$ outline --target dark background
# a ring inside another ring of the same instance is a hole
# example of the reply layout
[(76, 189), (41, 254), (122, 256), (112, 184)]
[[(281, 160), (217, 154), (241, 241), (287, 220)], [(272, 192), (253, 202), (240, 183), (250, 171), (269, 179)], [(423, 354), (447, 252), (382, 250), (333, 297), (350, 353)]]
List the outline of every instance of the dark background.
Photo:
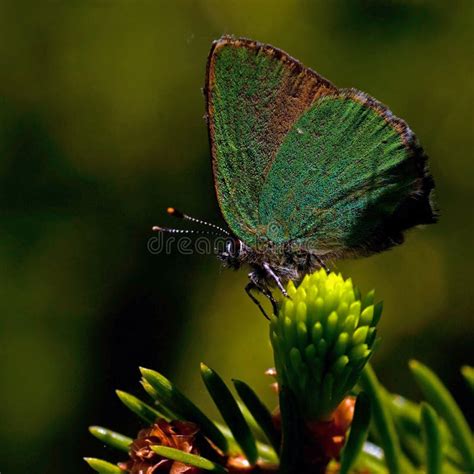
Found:
[(2, 285), (0, 291), (0, 472), (80, 473), (89, 471), (80, 458), (85, 455), (113, 459), (113, 454), (88, 435), (87, 425), (100, 424), (134, 436), (140, 425), (115, 397), (115, 387), (139, 394), (138, 365), (163, 371), (204, 408), (212, 407), (197, 374), (199, 361), (204, 360), (228, 379), (232, 376), (251, 382), (269, 403), (275, 403), (263, 371), (272, 364), (265, 321), (243, 293), (247, 273), (223, 271), (213, 256), (151, 255), (146, 248), (152, 224), (176, 224), (163, 212), (168, 204), (218, 223), (220, 218), (213, 193), (202, 92), (206, 57), (212, 40), (227, 32), (250, 37), (281, 47), (340, 86), (361, 88), (385, 103), (412, 126), (430, 156), (441, 215), (439, 224), (410, 232), (404, 245), (384, 254), (336, 265), (365, 291), (375, 287), (386, 308), (379, 329), (384, 340), (373, 361), (381, 379), (391, 389), (415, 398), (419, 396), (407, 371), (408, 358), (417, 358), (435, 368), (467, 411), (468, 395), (457, 368), (464, 363), (473, 363), (473, 228), (473, 5), (471, 1), (434, 2), (425, 0), (321, 1), (184, 1), (78, 1), (0, 2), (0, 268)]

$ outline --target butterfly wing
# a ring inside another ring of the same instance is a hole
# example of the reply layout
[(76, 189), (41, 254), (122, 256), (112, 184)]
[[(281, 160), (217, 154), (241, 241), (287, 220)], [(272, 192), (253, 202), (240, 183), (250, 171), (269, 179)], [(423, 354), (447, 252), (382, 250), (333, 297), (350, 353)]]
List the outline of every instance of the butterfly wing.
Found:
[(251, 245), (260, 236), (260, 220), (258, 204), (264, 184), (280, 146), (297, 119), (320, 96), (337, 90), (332, 84), (283, 52), (270, 46), (248, 40), (224, 37), (214, 42), (208, 59), (205, 92), (207, 103), (207, 115), (216, 193), (222, 213), (230, 228), (236, 236)]
[(299, 117), (281, 144), (262, 190), (259, 202), (259, 214), (268, 239), (278, 243), (290, 241), (312, 249), (321, 254), (370, 253), (382, 250), (402, 241), (402, 231), (414, 225), (434, 222), (435, 218), (430, 201), (433, 181), (426, 169), (426, 158), (413, 133), (403, 121), (397, 118), (383, 105), (365, 94), (355, 90), (341, 90), (320, 98)]

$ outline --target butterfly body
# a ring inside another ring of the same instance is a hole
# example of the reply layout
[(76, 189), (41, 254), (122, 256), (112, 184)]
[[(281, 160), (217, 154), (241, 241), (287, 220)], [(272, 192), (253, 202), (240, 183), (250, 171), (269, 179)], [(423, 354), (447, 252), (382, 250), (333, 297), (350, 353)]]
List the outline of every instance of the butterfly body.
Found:
[(435, 222), (436, 217), (431, 204), (431, 194), (435, 184), (427, 169), (427, 158), (411, 129), (384, 105), (368, 95), (354, 89), (340, 89), (281, 50), (252, 40), (225, 36), (213, 43), (208, 59), (205, 89), (208, 128), (217, 201), (232, 234), (229, 244), (220, 256), (226, 266), (236, 269), (247, 263), (253, 271), (249, 274), (251, 285), (269, 295), (271, 286), (282, 288), (285, 281), (298, 279), (322, 265), (325, 260), (349, 256), (367, 255), (387, 249), (402, 242), (404, 231), (413, 226)]
[(265, 282), (269, 282), (271, 287), (276, 283), (268, 273), (270, 267), (280, 282), (285, 283), (291, 280), (296, 281), (306, 274), (318, 268), (323, 264), (321, 258), (313, 251), (291, 245), (290, 241), (281, 246), (276, 245), (270, 241), (266, 243), (261, 243), (258, 249), (249, 246), (239, 239), (232, 238), (228, 243), (225, 250), (218, 255), (225, 267), (237, 270), (247, 264), (252, 270), (252, 274), (251, 278), (259, 287), (264, 285)]

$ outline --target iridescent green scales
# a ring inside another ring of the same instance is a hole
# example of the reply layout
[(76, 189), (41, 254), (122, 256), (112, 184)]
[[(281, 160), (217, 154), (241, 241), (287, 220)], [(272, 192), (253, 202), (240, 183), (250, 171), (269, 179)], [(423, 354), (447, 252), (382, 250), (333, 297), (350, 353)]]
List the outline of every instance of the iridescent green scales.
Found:
[[(245, 58), (248, 53), (247, 49), (227, 48), (216, 58), (215, 71), (215, 86), (213, 101), (215, 110), (224, 112), (221, 117), (218, 111), (215, 117), (215, 140), (216, 160), (221, 164), (216, 178), (221, 200), (231, 201), (233, 209), (239, 215), (225, 214), (228, 219), (232, 221), (236, 218), (248, 226), (255, 227), (258, 223), (258, 208), (254, 205), (263, 184), (264, 176), (254, 171), (264, 169), (268, 163), (268, 156), (272, 155), (274, 144), (266, 140), (266, 128), (272, 119), (272, 105), (277, 98), (278, 84), (284, 71), (279, 63), (272, 67), (272, 59), (265, 55), (257, 55), (252, 63)], [(237, 72), (233, 67), (236, 63), (241, 65)], [(245, 191), (240, 193), (236, 186)], [(253, 79), (248, 81), (249, 76)]]
[(208, 63), (206, 89), (209, 129), (213, 158), (213, 166), (217, 196), (223, 214), (230, 227), (237, 236), (247, 242), (254, 242), (258, 237), (260, 220), (258, 207), (261, 191), (278, 149), (297, 118), (324, 92), (336, 89), (327, 81), (274, 48), (264, 45), (254, 48), (256, 42), (223, 38), (213, 44)]
[(308, 240), (321, 251), (337, 250), (343, 247), (364, 247), (388, 216), (393, 214), (398, 203), (410, 194), (417, 177), (415, 168), (401, 136), (387, 120), (373, 109), (357, 101), (351, 94), (342, 93), (338, 96), (322, 97), (298, 119), (280, 147), (262, 190), (259, 205), (260, 223), (269, 229), (265, 237), (279, 244), (291, 240), (303, 243)]

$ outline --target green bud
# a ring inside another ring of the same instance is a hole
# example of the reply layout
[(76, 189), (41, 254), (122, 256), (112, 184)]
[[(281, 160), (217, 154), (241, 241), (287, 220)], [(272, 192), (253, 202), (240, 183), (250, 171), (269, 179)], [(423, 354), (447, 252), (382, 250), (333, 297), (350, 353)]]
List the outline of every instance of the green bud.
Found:
[(374, 290), (362, 297), (349, 278), (345, 280), (340, 274), (328, 273), (321, 269), (311, 275), (307, 275), (297, 287), (292, 281), (287, 285), (286, 289), (290, 298), (281, 297), (278, 303), (277, 315), (272, 317), (270, 325), (270, 337), (273, 348), (279, 384), (291, 390), (302, 414), (308, 420), (327, 420), (356, 383), (365, 364), (372, 354), (376, 337), (375, 325), (380, 318), (381, 304), (374, 305)]

